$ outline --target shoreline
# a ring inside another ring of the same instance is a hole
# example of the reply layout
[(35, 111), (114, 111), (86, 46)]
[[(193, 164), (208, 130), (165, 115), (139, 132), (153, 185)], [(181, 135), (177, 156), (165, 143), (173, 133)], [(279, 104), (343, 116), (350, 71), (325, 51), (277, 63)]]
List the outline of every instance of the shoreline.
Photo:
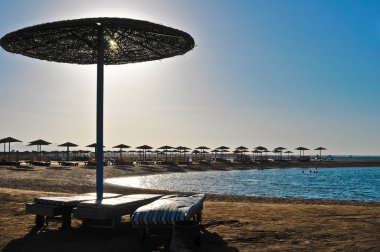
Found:
[[(0, 166), (0, 188), (4, 188), (69, 193), (85, 193), (95, 191), (95, 183), (96, 171), (95, 167), (77, 166), (63, 167), (57, 164), (53, 164), (49, 167), (29, 166), (16, 167), (6, 166)], [(266, 167), (248, 164), (235, 164), (213, 163), (210, 165), (183, 165), (178, 166), (156, 165), (122, 166), (104, 166), (104, 179), (122, 177), (141, 176), (183, 172), (225, 171), (244, 170), (295, 168), (315, 169), (315, 162), (277, 162), (275, 163), (268, 163)], [(350, 200), (320, 199), (295, 198), (285, 197), (271, 197), (243, 195), (225, 194), (213, 194), (207, 193), (208, 200), (213, 201), (242, 202), (289, 204), (339, 205), (374, 206), (380, 206), (380, 202), (372, 201)], [(158, 190), (145, 188), (137, 188), (124, 186), (120, 186), (104, 183), (104, 191), (109, 192), (126, 194), (135, 193), (144, 193), (148, 192), (153, 193), (171, 194), (176, 193), (187, 193), (179, 191)], [(324, 163), (317, 167), (323, 169), (334, 168), (352, 168), (369, 167), (380, 168), (380, 161), (332, 161)]]

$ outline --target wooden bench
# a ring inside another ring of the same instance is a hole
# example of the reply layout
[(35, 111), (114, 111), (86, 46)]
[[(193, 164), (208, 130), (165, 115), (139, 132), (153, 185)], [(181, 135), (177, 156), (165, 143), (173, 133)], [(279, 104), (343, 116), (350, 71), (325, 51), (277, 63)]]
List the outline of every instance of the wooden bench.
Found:
[[(73, 208), (77, 206), (79, 202), (87, 200), (96, 199), (96, 193), (90, 193), (86, 194), (78, 195), (59, 197), (39, 197), (35, 198), (34, 202), (26, 204), (25, 208), (26, 210), (26, 214), (36, 214), (35, 221), (36, 227), (40, 229), (46, 224), (47, 226), (50, 221), (56, 221), (61, 222), (62, 229), (67, 229), (71, 227), (71, 217), (73, 210)], [(121, 194), (106, 193), (105, 192), (104, 197), (108, 198), (117, 197)]]
[(158, 194), (134, 194), (130, 195), (127, 195), (114, 198), (103, 199), (100, 203), (95, 200), (84, 201), (79, 203), (74, 211), (74, 217), (82, 220), (82, 224), (85, 226), (96, 227), (109, 228), (116, 229), (120, 225), (122, 216), (127, 215), (132, 215), (136, 209), (157, 199), (164, 195)]

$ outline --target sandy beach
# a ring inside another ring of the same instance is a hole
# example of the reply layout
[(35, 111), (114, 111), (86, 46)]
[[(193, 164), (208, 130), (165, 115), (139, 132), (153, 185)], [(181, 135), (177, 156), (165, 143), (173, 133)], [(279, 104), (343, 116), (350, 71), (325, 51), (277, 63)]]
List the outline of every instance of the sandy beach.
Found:
[[(202, 251), (380, 251), (380, 202), (374, 203), (355, 201), (314, 200), (217, 195), (208, 195), (205, 203), (201, 238), (202, 242)], [(64, 232), (60, 230), (58, 224), (52, 222), (45, 230), (34, 230), (34, 216), (25, 214), (25, 203), (33, 201), (34, 197), (45, 195), (64, 195), (95, 191), (95, 169), (82, 166), (76, 167), (61, 167), (55, 164), (50, 167), (0, 167), (0, 251), (168, 251), (170, 243), (170, 232), (157, 234), (154, 233), (143, 242), (138, 238), (138, 232), (129, 226), (129, 217), (126, 217), (120, 229), (116, 231), (96, 229), (83, 229), (79, 221), (74, 219), (72, 229)], [(261, 168), (247, 165), (236, 165), (214, 164), (209, 166), (196, 165), (175, 167), (167, 166), (108, 166), (104, 168), (104, 178), (173, 172)], [(380, 162), (326, 162), (318, 167), (380, 167)], [(105, 184), (105, 192), (131, 193), (148, 192), (144, 189), (118, 187)], [(277, 167), (294, 167), (294, 164), (281, 163), (267, 165), (266, 168)], [(298, 164), (302, 167), (314, 167), (314, 163)]]

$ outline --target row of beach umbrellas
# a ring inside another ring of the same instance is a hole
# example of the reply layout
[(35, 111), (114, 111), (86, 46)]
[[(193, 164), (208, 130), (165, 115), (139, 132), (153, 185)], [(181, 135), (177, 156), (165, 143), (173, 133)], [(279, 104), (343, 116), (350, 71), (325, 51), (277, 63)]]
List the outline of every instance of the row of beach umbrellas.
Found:
[[(157, 148), (157, 154), (159, 149), (160, 151), (165, 154), (166, 161), (168, 157), (168, 153), (175, 152), (186, 155), (186, 153), (190, 152), (191, 148), (183, 146), (174, 147), (167, 145)], [(266, 147), (259, 146), (254, 148), (251, 152), (255, 154), (259, 154), (271, 152), (278, 154), (281, 158), (283, 152), (284, 153), (288, 154), (293, 153), (291, 150), (285, 151), (288, 148), (280, 147), (276, 147), (273, 151), (269, 151)], [(42, 152), (42, 146), (50, 145), (51, 143), (41, 139), (29, 142), (28, 146), (37, 146), (37, 152), (40, 153)], [(10, 156), (10, 144), (16, 142), (22, 142), (19, 140), (11, 137), (7, 137), (0, 140), (0, 144), (3, 143), (4, 145), (4, 154), (6, 151), (6, 145), (8, 142), (8, 160)], [(199, 154), (203, 157), (210, 152), (206, 151), (211, 149), (205, 146), (199, 146), (192, 151), (193, 154), (197, 155)], [(229, 147), (225, 146), (220, 146), (210, 151), (212, 153), (216, 155), (220, 153), (221, 156), (226, 153), (231, 152)], [(242, 146), (238, 146), (232, 153), (239, 155), (242, 159), (246, 152), (250, 152), (248, 147)], [(135, 148), (142, 151), (143, 159), (146, 160), (147, 152), (151, 152), (154, 148), (148, 145), (143, 145)], [(70, 142), (66, 142), (57, 146), (62, 147), (66, 147), (67, 156), (67, 160), (69, 160), (70, 147), (77, 147), (80, 145)], [(122, 158), (123, 149), (127, 149), (131, 147), (131, 146), (123, 144), (120, 144), (112, 147), (113, 148), (119, 148), (120, 158)], [(309, 149), (305, 147), (298, 147), (294, 149), (300, 151), (300, 157), (304, 155), (304, 151)], [(322, 151), (327, 149), (323, 147), (319, 147), (313, 150), (319, 150), (319, 157), (322, 153)], [(85, 147), (95, 148), (96, 151), (96, 143), (91, 144)]]

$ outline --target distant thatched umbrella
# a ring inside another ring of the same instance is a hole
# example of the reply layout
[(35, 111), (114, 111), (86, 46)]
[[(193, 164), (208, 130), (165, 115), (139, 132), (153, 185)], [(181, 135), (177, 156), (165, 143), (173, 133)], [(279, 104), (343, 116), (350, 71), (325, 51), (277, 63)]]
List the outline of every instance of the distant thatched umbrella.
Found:
[[(88, 145), (85, 147), (95, 148), (95, 155), (96, 157), (97, 149), (97, 144), (95, 143)], [(104, 148), (105, 148), (104, 144), (103, 147)]]
[(57, 146), (63, 147), (67, 147), (67, 161), (69, 161), (69, 147), (76, 147), (79, 145), (69, 142), (67, 142), (65, 143)]
[(196, 149), (192, 151), (192, 154), (195, 154), (196, 159), (198, 157), (196, 156), (202, 152), (200, 151), (199, 151)]
[(260, 152), (261, 159), (262, 161), (262, 153), (264, 152), (268, 152), (268, 149), (267, 148), (262, 146), (259, 146), (255, 148), (255, 150)]
[(8, 138), (4, 138), (0, 140), (0, 143), (3, 143), (4, 145), (4, 157), (5, 159), (5, 155), (6, 143), (8, 143), (9, 144), (8, 147), (9, 148), (8, 151), (8, 161), (10, 160), (10, 143), (15, 142), (21, 142), (21, 141), (11, 137), (6, 137)]
[(314, 150), (319, 150), (320, 152), (319, 158), (321, 159), (322, 158), (321, 153), (322, 150), (326, 150), (327, 149), (323, 147), (319, 147)]
[(143, 150), (143, 156), (145, 162), (146, 160), (146, 151), (149, 150), (153, 149), (153, 147), (146, 145), (141, 145), (143, 146), (139, 146), (135, 148), (138, 149)]
[(204, 155), (205, 150), (211, 149), (205, 146), (200, 146), (194, 149), (202, 151), (201, 152), (202, 155), (203, 153), (203, 159), (205, 157), (205, 153)]
[(294, 152), (291, 151), (286, 151), (285, 153), (289, 154), (288, 155), (288, 160), (290, 160), (289, 156), (291, 152), (292, 153)]
[(120, 150), (120, 159), (122, 159), (122, 153), (124, 148), (130, 148), (130, 146), (124, 144), (120, 144), (111, 148), (119, 148)]
[(248, 151), (248, 148), (243, 146), (240, 146), (235, 149), (239, 152), (238, 153), (242, 154), (241, 155), (241, 159), (242, 158), (244, 153)]
[(225, 146), (221, 146), (217, 148), (216, 149), (220, 151), (221, 155), (222, 158), (223, 156), (223, 152), (229, 152), (227, 150), (231, 148)]
[(161, 147), (160, 147), (157, 149), (164, 150), (165, 154), (165, 161), (167, 161), (167, 154), (169, 149), (173, 149), (173, 147), (171, 146), (166, 145)]
[(40, 146), (45, 145), (49, 145), (52, 143), (42, 140), (43, 139), (38, 139), (40, 140), (37, 140), (30, 142), (28, 146), (37, 146), (37, 151), (40, 155), (41, 157), (42, 147)]
[(275, 149), (280, 155), (280, 159), (282, 159), (282, 154), (283, 150), (287, 149), (283, 147), (276, 147)]
[(190, 148), (182, 146), (179, 146), (175, 148), (177, 150), (179, 154), (180, 161), (182, 161), (182, 158), (181, 153), (184, 153), (184, 158), (186, 158), (186, 151), (187, 153), (189, 149), (190, 151)]
[[(304, 155), (304, 151), (306, 150), (310, 150), (308, 148), (302, 147), (298, 147), (295, 149), (300, 151), (300, 159), (302, 155), (303, 157)], [(301, 156), (301, 152), (302, 150), (302, 154)]]

